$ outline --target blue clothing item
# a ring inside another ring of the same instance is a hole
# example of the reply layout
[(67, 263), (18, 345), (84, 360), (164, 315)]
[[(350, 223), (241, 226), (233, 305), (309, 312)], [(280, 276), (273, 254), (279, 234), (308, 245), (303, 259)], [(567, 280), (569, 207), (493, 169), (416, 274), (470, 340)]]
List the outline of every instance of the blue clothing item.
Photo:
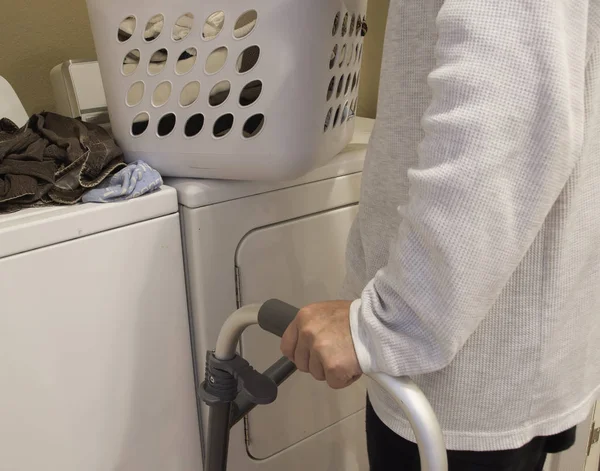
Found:
[(82, 200), (86, 203), (91, 202), (102, 203), (120, 201), (135, 198), (154, 191), (160, 188), (163, 183), (162, 177), (158, 172), (143, 161), (136, 161), (106, 180), (100, 185), (84, 194)]

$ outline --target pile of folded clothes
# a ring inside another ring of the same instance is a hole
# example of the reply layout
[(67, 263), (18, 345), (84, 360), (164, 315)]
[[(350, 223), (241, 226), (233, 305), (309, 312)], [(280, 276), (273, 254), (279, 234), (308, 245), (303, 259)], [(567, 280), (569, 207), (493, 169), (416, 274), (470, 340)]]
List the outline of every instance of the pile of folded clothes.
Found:
[(100, 126), (48, 112), (32, 116), (24, 127), (20, 129), (9, 119), (0, 119), (0, 212), (14, 211), (26, 207), (54, 204), (73, 204), (81, 201), (85, 193), (95, 188), (99, 190), (91, 194), (85, 201), (103, 201), (127, 199), (159, 188), (162, 183), (160, 174), (139, 161), (126, 168), (121, 150), (106, 130)]

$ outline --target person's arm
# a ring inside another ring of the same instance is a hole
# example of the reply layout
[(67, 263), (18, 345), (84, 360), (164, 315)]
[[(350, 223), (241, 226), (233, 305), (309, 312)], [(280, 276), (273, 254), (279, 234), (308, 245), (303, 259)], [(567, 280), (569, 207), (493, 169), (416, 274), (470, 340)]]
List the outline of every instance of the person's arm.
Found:
[(410, 195), (408, 206), (400, 208), (402, 221), (390, 251), (388, 263), (367, 286), (360, 299), (353, 304), (350, 313), (352, 336), (361, 368), (365, 373), (380, 371), (397, 376), (430, 373), (448, 365), (488, 313), (535, 238), (573, 170), (582, 150), (584, 102), (583, 87), (586, 62), (587, 2), (574, 0), (494, 0), (482, 1), (446, 0), (438, 16), (437, 66), (428, 79), (434, 98), (422, 121), (425, 137), (419, 149), (419, 165), (409, 171)]

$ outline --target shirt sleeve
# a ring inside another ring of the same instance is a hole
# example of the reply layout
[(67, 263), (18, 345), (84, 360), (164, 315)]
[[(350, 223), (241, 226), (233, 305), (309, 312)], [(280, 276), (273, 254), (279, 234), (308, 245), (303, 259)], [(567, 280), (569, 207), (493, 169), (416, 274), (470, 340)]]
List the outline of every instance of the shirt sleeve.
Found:
[(410, 197), (406, 206), (398, 208), (402, 219), (386, 266), (379, 271), (350, 309), (351, 331), (363, 372), (384, 372), (395, 376), (423, 374), (442, 369), (450, 363), (482, 321), (530, 247), (574, 169), (583, 148), (584, 97), (586, 32), (580, 26), (587, 24), (585, 3), (572, 0), (494, 0), (484, 1), (446, 0), (437, 17), (436, 66), (428, 78), (433, 98), (421, 122), (425, 137), (418, 148), (418, 166), (409, 170)]

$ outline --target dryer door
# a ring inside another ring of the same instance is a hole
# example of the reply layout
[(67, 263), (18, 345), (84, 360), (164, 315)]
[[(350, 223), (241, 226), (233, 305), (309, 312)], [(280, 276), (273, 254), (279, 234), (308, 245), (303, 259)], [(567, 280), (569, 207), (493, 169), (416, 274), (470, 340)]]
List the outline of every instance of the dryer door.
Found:
[[(338, 299), (345, 272), (345, 248), (349, 230), (359, 207), (351, 206), (255, 230), (246, 236), (239, 246), (236, 258), (241, 304), (258, 303), (274, 297), (299, 306), (319, 301)], [(364, 449), (354, 439), (347, 441), (348, 436), (357, 437), (359, 443), (364, 442), (364, 423), (361, 419), (348, 421), (355, 430), (340, 430), (339, 422), (361, 411), (365, 403), (365, 387), (360, 383), (337, 393), (306, 375), (296, 373), (281, 387), (277, 401), (271, 405), (255, 409), (247, 419), (247, 448), (250, 456), (258, 460), (267, 459), (322, 431), (318, 436), (331, 460), (331, 453), (338, 452), (346, 456), (339, 459), (347, 462), (349, 453), (355, 455), (355, 463), (364, 461)], [(278, 339), (255, 328), (245, 331), (242, 340), (243, 355), (258, 371), (263, 371), (281, 356)], [(338, 434), (340, 438), (324, 437), (323, 433)], [(338, 445), (332, 449), (332, 442)]]

